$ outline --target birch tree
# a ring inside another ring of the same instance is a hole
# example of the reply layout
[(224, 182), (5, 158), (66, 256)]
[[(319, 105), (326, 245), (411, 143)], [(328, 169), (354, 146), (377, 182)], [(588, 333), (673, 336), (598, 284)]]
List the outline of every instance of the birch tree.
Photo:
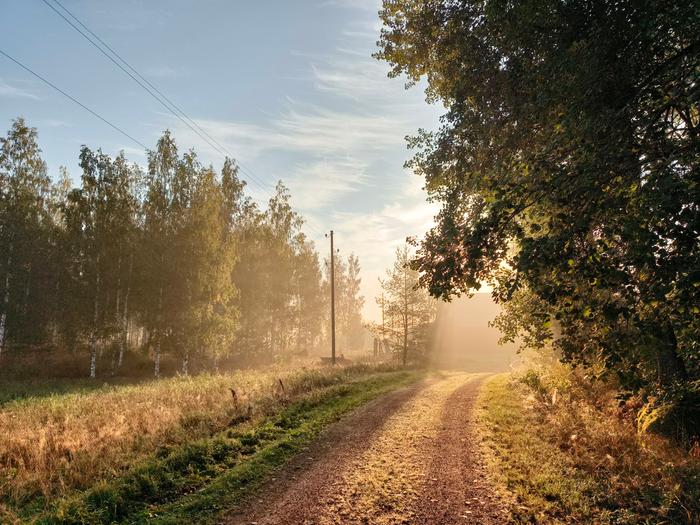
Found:
[[(5, 348), (8, 336), (12, 336), (12, 324), (35, 325), (34, 335), (41, 334), (42, 322), (33, 315), (34, 311), (30, 299), (38, 264), (44, 262), (42, 257), (46, 242), (45, 230), (47, 218), (46, 198), (49, 190), (49, 182), (44, 161), (40, 157), (36, 129), (28, 127), (22, 118), (14, 121), (6, 137), (0, 140), (0, 244), (2, 251), (0, 258), (0, 356)], [(22, 333), (28, 333), (17, 326), (16, 339), (21, 339)]]

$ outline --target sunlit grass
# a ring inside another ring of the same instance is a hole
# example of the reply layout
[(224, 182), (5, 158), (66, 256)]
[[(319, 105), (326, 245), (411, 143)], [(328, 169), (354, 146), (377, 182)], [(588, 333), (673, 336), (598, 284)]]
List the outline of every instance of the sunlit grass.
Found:
[[(29, 398), (7, 402), (0, 410), (0, 499), (9, 509), (39, 509), (54, 500), (88, 488), (98, 482), (122, 475), (130, 466), (159, 451), (208, 437), (245, 420), (253, 422), (274, 412), (300, 395), (328, 386), (342, 383), (375, 371), (377, 367), (357, 365), (343, 368), (306, 368), (273, 367), (256, 371), (240, 371), (218, 375), (202, 375), (186, 378), (175, 378), (129, 386), (106, 386), (92, 391), (81, 389), (76, 392)], [(231, 389), (236, 390), (237, 402), (233, 398)]]
[(513, 499), (511, 507), (513, 520), (518, 523), (598, 523), (602, 524), (697, 523), (700, 518), (700, 461), (684, 449), (657, 436), (639, 436), (628, 420), (621, 417), (614, 399), (614, 390), (602, 386), (594, 391), (587, 387), (579, 389), (574, 375), (558, 382), (561, 389), (556, 397), (551, 390), (541, 400), (531, 389), (506, 374), (496, 378), (485, 386), (480, 399), (480, 414), (487, 443), (493, 454), (493, 473)]
[(304, 449), (319, 432), (347, 412), (384, 393), (416, 380), (421, 374), (416, 372), (400, 371), (364, 375), (302, 395), (298, 400), (254, 425), (222, 431), (213, 436), (164, 450), (137, 464), (121, 477), (103, 481), (87, 491), (61, 501), (39, 517), (38, 522), (50, 524), (105, 523), (213, 523), (222, 512), (230, 511), (246, 496), (257, 490), (269, 475), (294, 455)]

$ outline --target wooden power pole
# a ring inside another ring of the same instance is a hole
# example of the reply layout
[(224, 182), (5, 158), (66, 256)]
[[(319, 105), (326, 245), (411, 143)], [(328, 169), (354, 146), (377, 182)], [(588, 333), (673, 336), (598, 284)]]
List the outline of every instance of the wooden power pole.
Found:
[(336, 363), (336, 340), (335, 317), (335, 291), (334, 268), (334, 233), (331, 229), (330, 234), (330, 269), (331, 291), (331, 348), (332, 352), (331, 361), (334, 366)]

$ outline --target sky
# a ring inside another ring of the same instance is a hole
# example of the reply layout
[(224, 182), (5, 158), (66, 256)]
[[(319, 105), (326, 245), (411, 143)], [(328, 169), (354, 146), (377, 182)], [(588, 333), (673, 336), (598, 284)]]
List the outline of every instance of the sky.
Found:
[[(190, 0), (112, 1), (60, 0), (62, 4), (190, 117), (242, 165), (250, 196), (265, 204), (280, 178), (291, 190), (293, 207), (307, 219), (304, 229), (324, 257), (329, 249), (323, 233), (333, 228), (341, 257), (356, 253), (361, 262), (366, 319), (376, 320), (379, 312), (374, 299), (379, 289), (377, 281), (392, 262), (395, 248), (403, 244), (407, 236), (420, 236), (431, 226), (436, 209), (425, 201), (421, 178), (402, 167), (411, 155), (404, 138), (420, 129), (436, 129), (442, 108), (426, 103), (422, 85), (405, 90), (405, 79), (388, 79), (389, 66), (372, 58), (381, 25), (377, 15), (379, 0)], [(205, 142), (121, 71), (41, 0), (0, 0), (0, 48), (148, 147), (153, 147), (163, 130), (171, 129), (182, 152), (193, 147), (203, 162), (220, 169), (224, 156)], [(0, 54), (0, 132), (4, 134), (14, 118), (21, 116), (38, 129), (40, 145), (51, 175), (56, 178), (60, 166), (66, 166), (74, 181), (79, 180), (78, 155), (81, 144), (113, 154), (123, 149), (130, 160), (144, 165), (146, 151)]]

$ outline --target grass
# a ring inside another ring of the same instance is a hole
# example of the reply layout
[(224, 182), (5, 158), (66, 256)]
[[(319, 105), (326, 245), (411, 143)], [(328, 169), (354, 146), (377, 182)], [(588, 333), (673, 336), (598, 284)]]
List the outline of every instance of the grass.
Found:
[(603, 385), (593, 386), (572, 374), (559, 377), (556, 382), (534, 381), (531, 374), (527, 379), (529, 387), (507, 375), (499, 376), (488, 383), (482, 391), (479, 405), (486, 441), (492, 453), (492, 469), (497, 481), (512, 498), (512, 520), (517, 523), (674, 524), (700, 524), (700, 460), (682, 448), (657, 436), (639, 436), (630, 421), (620, 410), (611, 387)]
[[(344, 368), (323, 368), (288, 371), (274, 368), (221, 375), (171, 379), (139, 385), (113, 387), (7, 402), (0, 412), (0, 522), (28, 521), (41, 514), (46, 522), (99, 523), (102, 515), (112, 509), (120, 516), (133, 515), (131, 498), (136, 497), (153, 505), (163, 505), (168, 502), (146, 497), (148, 493), (175, 500), (195, 489), (200, 489), (241, 463), (241, 459), (263, 454), (266, 448), (296, 432), (308, 435), (308, 428), (296, 424), (304, 419), (294, 416), (294, 410), (310, 410), (326, 401), (335, 407), (331, 412), (338, 415), (343, 404), (335, 399), (361, 403), (366, 396), (395, 386), (415, 376), (386, 368), (358, 365)], [(291, 418), (290, 429), (271, 423), (275, 417)], [(355, 392), (366, 379), (367, 394)], [(236, 389), (238, 403), (234, 403), (229, 388)]]
[(223, 509), (231, 508), (258, 487), (267, 476), (301, 450), (328, 425), (352, 409), (383, 393), (415, 380), (418, 374), (409, 372), (394, 372), (374, 375), (311, 393), (260, 423), (244, 430), (229, 429), (209, 438), (161, 452), (154, 457), (133, 468), (128, 474), (111, 481), (104, 482), (84, 493), (60, 503), (37, 522), (50, 524), (97, 523), (213, 523)]

